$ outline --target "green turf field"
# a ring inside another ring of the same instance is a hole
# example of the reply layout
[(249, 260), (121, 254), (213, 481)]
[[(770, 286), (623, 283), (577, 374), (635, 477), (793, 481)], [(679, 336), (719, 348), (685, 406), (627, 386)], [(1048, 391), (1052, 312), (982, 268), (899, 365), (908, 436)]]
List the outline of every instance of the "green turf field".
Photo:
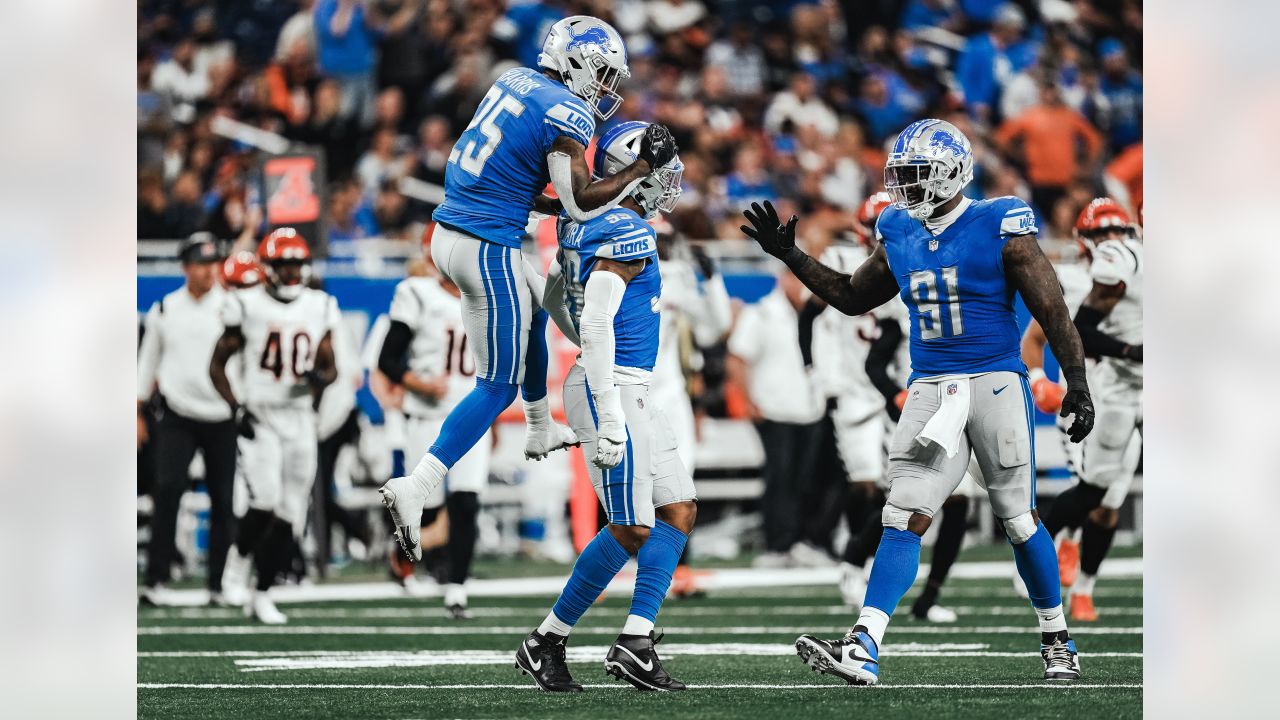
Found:
[(208, 608), (139, 609), (138, 621), (138, 716), (160, 718), (586, 718), (653, 717), (659, 713), (684, 718), (782, 717), (781, 713), (868, 713), (862, 717), (1067, 717), (1080, 712), (1092, 718), (1138, 717), (1142, 706), (1142, 604), (1140, 579), (1101, 580), (1095, 596), (1103, 619), (1097, 624), (1072, 627), (1082, 651), (1083, 680), (1074, 684), (1044, 684), (1032, 611), (1012, 591), (1007, 580), (951, 580), (943, 601), (961, 613), (961, 622), (947, 627), (917, 622), (901, 607), (885, 641), (880, 687), (854, 688), (808, 670), (795, 655), (791, 644), (801, 632), (841, 635), (851, 620), (832, 586), (760, 588), (717, 592), (705, 598), (667, 603), (658, 626), (667, 634), (659, 649), (670, 672), (690, 685), (688, 693), (666, 695), (641, 693), (605, 675), (601, 663), (606, 647), (619, 630), (629, 604), (625, 594), (610, 594), (586, 615), (569, 642), (570, 667), (587, 692), (572, 696), (542, 694), (511, 665), (514, 648), (547, 611), (552, 597), (473, 598), (476, 619), (465, 624), (446, 621), (435, 598), (283, 605), (291, 624), (273, 629), (247, 623), (236, 610)]

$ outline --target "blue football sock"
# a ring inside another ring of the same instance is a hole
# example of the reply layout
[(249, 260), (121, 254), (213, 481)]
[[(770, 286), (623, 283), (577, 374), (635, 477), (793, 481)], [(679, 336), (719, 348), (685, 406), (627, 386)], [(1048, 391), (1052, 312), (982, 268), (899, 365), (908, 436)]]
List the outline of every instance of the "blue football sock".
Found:
[(658, 519), (647, 540), (637, 554), (637, 574), (630, 614), (645, 618), (654, 623), (672, 580), (672, 576), (683, 552), (688, 538), (687, 534)]
[(522, 396), (525, 401), (532, 402), (541, 399), (547, 395), (547, 379), (549, 356), (546, 335), (546, 329), (549, 318), (547, 311), (540, 309), (532, 315), (525, 365), (524, 383), (522, 385)]
[(439, 435), (428, 451), (442, 462), (449, 469), (486, 434), (497, 417), (514, 401), (517, 390), (515, 384), (494, 382), (477, 377), (475, 387), (449, 414), (442, 425)]
[(915, 581), (918, 571), (921, 547), (921, 537), (912, 532), (885, 526), (875, 557), (863, 606), (875, 608), (891, 617), (899, 602)]
[(1061, 594), (1059, 570), (1056, 551), (1052, 538), (1043, 524), (1038, 524), (1037, 530), (1027, 542), (1013, 545), (1015, 564), (1020, 575), (1027, 587), (1033, 607), (1042, 609), (1053, 608), (1061, 604)]
[(584, 549), (575, 563), (572, 573), (552, 610), (555, 616), (569, 626), (574, 625), (596, 600), (608, 584), (627, 562), (629, 555), (623, 546), (611, 535), (607, 527), (602, 529)]

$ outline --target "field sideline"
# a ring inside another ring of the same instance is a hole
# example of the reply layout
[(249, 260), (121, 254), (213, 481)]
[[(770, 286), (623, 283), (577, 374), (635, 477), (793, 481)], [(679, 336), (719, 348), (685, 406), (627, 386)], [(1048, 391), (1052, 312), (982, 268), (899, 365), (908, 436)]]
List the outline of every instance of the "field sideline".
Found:
[(840, 635), (852, 619), (832, 585), (773, 586), (763, 574), (760, 586), (716, 590), (703, 598), (667, 603), (658, 626), (668, 634), (658, 648), (669, 671), (691, 685), (688, 693), (665, 695), (641, 693), (604, 675), (600, 661), (627, 613), (628, 593), (611, 591), (582, 621), (569, 643), (569, 666), (587, 691), (571, 696), (542, 694), (512, 666), (512, 653), (523, 635), (541, 619), (553, 598), (546, 595), (494, 595), (472, 599), (477, 618), (467, 623), (449, 623), (435, 599), (407, 597), (281, 604), (292, 623), (281, 628), (251, 625), (234, 609), (189, 607), (138, 610), (138, 717), (165, 718), (558, 718), (595, 718), (664, 713), (677, 717), (724, 718), (804, 711), (866, 712), (875, 718), (938, 716), (1062, 716), (1077, 712), (1096, 718), (1139, 717), (1142, 711), (1142, 602), (1140, 577), (1105, 577), (1097, 583), (1101, 622), (1073, 627), (1080, 645), (1084, 678), (1075, 684), (1043, 683), (1033, 616), (1005, 578), (955, 578), (944, 591), (943, 601), (962, 614), (955, 625), (933, 625), (912, 620), (906, 608), (919, 589), (913, 589), (898, 612), (882, 653), (882, 686), (857, 689), (811, 672), (796, 657), (791, 644), (800, 632)]

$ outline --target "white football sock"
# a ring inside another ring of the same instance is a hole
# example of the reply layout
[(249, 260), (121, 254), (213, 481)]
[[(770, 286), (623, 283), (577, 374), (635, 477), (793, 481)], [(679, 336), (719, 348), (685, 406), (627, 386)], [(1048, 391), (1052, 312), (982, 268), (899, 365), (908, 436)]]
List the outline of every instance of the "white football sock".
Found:
[(1038, 618), (1041, 631), (1047, 633), (1052, 633), (1066, 630), (1067, 627), (1062, 605), (1060, 604), (1052, 608), (1043, 609), (1039, 608), (1034, 608)]
[(444, 590), (443, 601), (445, 606), (458, 605), (465, 607), (468, 603), (468, 598), (464, 586), (461, 584), (450, 583), (445, 585)]
[(436, 457), (428, 451), (422, 458), (410, 475), (422, 492), (427, 495), (443, 482), (448, 472), (448, 468)]
[(1087, 596), (1091, 596), (1094, 588), (1096, 576), (1081, 572), (1075, 584), (1072, 588), (1072, 594), (1078, 594)]
[(527, 425), (530, 427), (544, 427), (551, 424), (552, 420), (549, 407), (548, 400), (546, 396), (533, 402), (525, 401), (523, 406)]
[(860, 614), (856, 625), (864, 626), (876, 645), (877, 650), (880, 648), (890, 617), (877, 608), (869, 607), (864, 607)]
[(629, 614), (622, 630), (622, 635), (635, 635), (648, 636), (655, 628), (654, 622), (642, 617), (633, 614)]
[(544, 635), (551, 633), (567, 637), (572, 629), (572, 626), (563, 622), (551, 611), (538, 628), (538, 633)]

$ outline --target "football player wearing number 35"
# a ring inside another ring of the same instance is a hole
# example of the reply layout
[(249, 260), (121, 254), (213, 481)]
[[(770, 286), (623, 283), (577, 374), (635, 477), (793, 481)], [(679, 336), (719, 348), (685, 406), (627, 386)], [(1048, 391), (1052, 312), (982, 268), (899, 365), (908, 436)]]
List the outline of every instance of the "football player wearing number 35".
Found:
[[(616, 87), (630, 74), (622, 38), (610, 25), (590, 16), (572, 16), (554, 24), (544, 42), (538, 68), (516, 68), (503, 73), (490, 89), (451, 152), (446, 168), (445, 200), (435, 211), (432, 256), (442, 275), (461, 290), (464, 323), (476, 360), (476, 387), (448, 414), (435, 441), (409, 475), (392, 479), (381, 489), (403, 551), (413, 560), (421, 558), (419, 523), (425, 502), (453, 467), (481, 437), (522, 387), (527, 428), (525, 455), (533, 460), (579, 441), (570, 429), (552, 420), (546, 397), (546, 311), (541, 308), (543, 281), (519, 252), (531, 210), (554, 216), (563, 210), (574, 221), (584, 222), (609, 212), (641, 182), (676, 156), (676, 145), (669, 131), (658, 125), (647, 129), (636, 160), (615, 175), (593, 181), (584, 154), (595, 132), (596, 118), (608, 119), (622, 103)], [(558, 198), (541, 195), (550, 180)]]
[[(239, 432), (239, 461), (249, 492), (249, 509), (241, 521), (223, 573), (223, 596), (231, 605), (249, 603), (250, 615), (266, 624), (282, 624), (287, 620), (267, 595), (290, 547), (290, 533), (302, 534), (318, 461), (316, 411), (322, 391), (337, 378), (331, 334), (341, 321), (335, 297), (309, 286), (311, 255), (306, 241), (291, 228), (281, 228), (264, 237), (257, 252), (266, 282), (250, 288), (231, 292), (223, 307), (222, 320), (225, 328), (213, 351), (209, 372), (214, 388), (230, 407)], [(236, 396), (226, 372), (229, 358), (244, 351), (243, 399)], [(251, 557), (256, 563), (258, 592), (246, 598)]]
[(1060, 414), (1076, 416), (1067, 433), (1078, 444), (1093, 429), (1094, 411), (1085, 374), (1083, 344), (1064, 302), (1053, 268), (1038, 246), (1034, 214), (1023, 201), (1010, 196), (975, 202), (959, 193), (973, 176), (972, 149), (966, 137), (948, 122), (928, 118), (909, 125), (896, 139), (885, 167), (885, 187), (895, 201), (877, 220), (875, 250), (851, 275), (835, 271), (804, 253), (795, 243), (796, 216), (783, 223), (771, 205), (752, 205), (743, 231), (785, 264), (817, 295), (844, 314), (860, 315), (900, 295), (910, 311), (911, 376), (902, 415), (890, 443), (887, 503), (881, 516), (884, 529), (858, 621), (843, 638), (825, 641), (808, 634), (795, 641), (798, 654), (811, 668), (858, 685), (878, 682), (878, 652), (893, 611), (916, 578), (922, 537), (942, 503), (960, 485), (972, 452), (980, 468), (994, 513), (1000, 518), (1039, 621), (1045, 680), (1072, 680), (1081, 676), (1076, 647), (1066, 628), (1054, 544), (1036, 512), (1032, 405), (1014, 309), (1014, 293), (1020, 293), (1062, 364), (1068, 385)]

